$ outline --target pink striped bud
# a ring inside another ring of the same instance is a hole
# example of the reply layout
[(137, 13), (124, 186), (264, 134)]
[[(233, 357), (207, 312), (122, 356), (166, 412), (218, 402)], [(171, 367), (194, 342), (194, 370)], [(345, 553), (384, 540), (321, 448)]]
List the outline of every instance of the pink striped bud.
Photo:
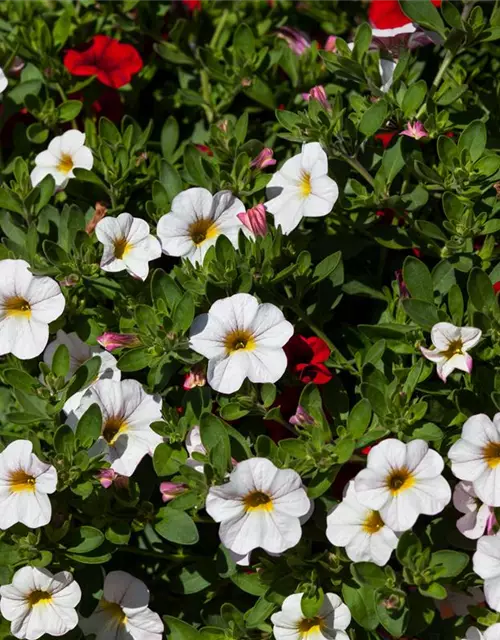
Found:
[(138, 336), (134, 334), (122, 334), (110, 332), (106, 332), (97, 338), (97, 342), (108, 351), (110, 352), (116, 349), (125, 347), (130, 348), (136, 347), (141, 345), (141, 342)]
[(266, 210), (263, 204), (259, 204), (245, 212), (237, 214), (238, 218), (246, 228), (250, 230), (255, 236), (265, 236), (267, 232)]
[(263, 169), (269, 166), (272, 166), (276, 164), (276, 161), (273, 157), (273, 150), (270, 148), (265, 148), (251, 161), (250, 166), (253, 168), (259, 169)]
[(178, 483), (165, 481), (160, 484), (160, 490), (162, 497), (163, 502), (168, 502), (173, 499), (177, 496), (183, 494), (188, 488), (187, 484), (182, 483)]

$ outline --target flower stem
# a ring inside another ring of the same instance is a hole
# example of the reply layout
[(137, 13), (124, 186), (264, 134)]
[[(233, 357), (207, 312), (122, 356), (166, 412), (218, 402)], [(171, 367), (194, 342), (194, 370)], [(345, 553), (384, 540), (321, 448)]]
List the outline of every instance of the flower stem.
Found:
[(210, 48), (217, 48), (219, 38), (224, 28), (229, 13), (227, 9), (225, 9), (222, 14), (210, 42)]
[(370, 174), (357, 159), (350, 156), (346, 154), (341, 154), (342, 159), (343, 159), (364, 178), (369, 183), (371, 187), (374, 187), (374, 180)]

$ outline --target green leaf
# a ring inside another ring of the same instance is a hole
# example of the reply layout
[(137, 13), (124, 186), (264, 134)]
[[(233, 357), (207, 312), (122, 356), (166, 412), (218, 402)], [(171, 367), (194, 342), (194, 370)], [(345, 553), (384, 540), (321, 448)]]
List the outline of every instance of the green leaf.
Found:
[(415, 298), (410, 298), (402, 301), (404, 309), (413, 322), (422, 327), (427, 329), (431, 329), (433, 325), (440, 322), (436, 307), (434, 305), (427, 301)]
[(304, 594), (301, 599), (301, 609), (302, 613), (305, 618), (313, 618), (318, 615), (320, 610), (323, 605), (324, 599), (324, 592), (320, 587), (319, 589), (315, 589), (313, 593), (308, 595)]
[(477, 310), (481, 311), (487, 315), (498, 307), (497, 300), (493, 289), (492, 282), (485, 272), (478, 268), (474, 268), (470, 273), (467, 285), (467, 289), (470, 299)]
[(153, 274), (151, 282), (151, 296), (154, 304), (156, 305), (159, 300), (163, 300), (167, 309), (171, 309), (179, 302), (182, 297), (182, 291), (170, 275), (167, 275), (162, 269), (157, 269)]
[(487, 133), (485, 124), (479, 120), (475, 120), (468, 125), (465, 130), (461, 133), (458, 144), (458, 150), (459, 154), (464, 150), (468, 151), (473, 162), (479, 159), (485, 150), (487, 138)]
[(342, 590), (343, 600), (348, 607), (355, 621), (362, 627), (369, 630), (375, 630), (379, 623), (374, 601), (374, 595), (373, 588), (369, 587), (355, 587), (343, 581)]
[(438, 579), (455, 577), (462, 573), (469, 561), (469, 556), (465, 553), (452, 550), (443, 550), (432, 553), (430, 561), (429, 568), (433, 571), (433, 575)]
[(163, 156), (167, 161), (171, 158), (178, 144), (179, 138), (179, 126), (176, 119), (172, 116), (169, 116), (163, 125), (160, 138), (161, 150)]
[(420, 80), (408, 88), (404, 96), (402, 104), (402, 108), (405, 118), (413, 118), (422, 104), (427, 93), (427, 86), (425, 80)]
[(58, 109), (58, 118), (60, 122), (65, 122), (70, 121), (76, 118), (79, 114), (82, 108), (83, 104), (80, 100), (68, 100), (60, 105)]
[(54, 436), (54, 448), (57, 453), (67, 456), (71, 456), (74, 446), (75, 435), (72, 429), (68, 425), (64, 424), (59, 427), (56, 432)]
[(341, 259), (342, 255), (341, 251), (338, 251), (328, 256), (321, 261), (316, 266), (313, 273), (313, 280), (311, 286), (315, 285), (329, 276), (337, 267)]
[(168, 627), (167, 636), (167, 640), (200, 640), (200, 632), (187, 623), (172, 616), (166, 615), (162, 617)]
[(412, 297), (421, 299), (431, 303), (435, 300), (433, 292), (434, 288), (431, 274), (426, 265), (422, 261), (412, 256), (408, 256), (403, 263), (403, 279)]
[(54, 375), (59, 376), (65, 378), (69, 371), (70, 361), (70, 356), (68, 348), (65, 344), (60, 344), (57, 348), (53, 356), (51, 368)]
[(223, 476), (230, 466), (231, 452), (229, 437), (224, 423), (214, 415), (206, 413), (201, 416), (200, 423), (200, 433), (202, 442), (204, 446), (209, 454), (210, 461), (219, 475)]
[(177, 171), (170, 163), (162, 159), (160, 167), (160, 181), (167, 193), (171, 202), (182, 190), (183, 188), (183, 182)]
[(104, 534), (99, 530), (90, 526), (82, 526), (72, 533), (68, 544), (72, 546), (67, 546), (67, 551), (79, 554), (85, 554), (98, 548), (105, 540)]
[(431, 0), (400, 0), (400, 4), (403, 11), (412, 21), (427, 29), (434, 31), (445, 37), (447, 30), (439, 12), (433, 5)]
[(371, 405), (368, 399), (363, 398), (353, 407), (348, 417), (347, 428), (349, 435), (356, 439), (360, 438), (366, 431), (370, 423), (372, 415)]
[(260, 77), (254, 77), (251, 81), (251, 85), (243, 89), (244, 93), (250, 98), (255, 101), (272, 110), (276, 109), (275, 96), (273, 91)]
[(400, 137), (396, 144), (385, 150), (382, 160), (381, 170), (383, 173), (385, 186), (390, 186), (397, 175), (405, 165), (405, 161), (401, 150), (402, 140)]
[(161, 508), (162, 519), (155, 523), (155, 529), (157, 533), (168, 541), (178, 544), (192, 545), (197, 543), (199, 539), (198, 531), (193, 520), (186, 512), (170, 507)]
[(79, 420), (76, 429), (76, 439), (83, 447), (89, 447), (100, 437), (103, 423), (101, 410), (98, 404), (94, 403), (84, 413)]
[(359, 126), (359, 131), (366, 137), (371, 137), (380, 129), (387, 119), (388, 111), (388, 107), (386, 101), (382, 99), (369, 107), (362, 117)]
[(182, 297), (175, 306), (172, 317), (175, 330), (181, 331), (185, 331), (191, 327), (194, 319), (195, 307), (192, 295), (188, 292), (185, 292)]
[(233, 44), (236, 50), (245, 60), (247, 62), (251, 59), (255, 52), (255, 39), (252, 31), (250, 27), (244, 23), (238, 26), (234, 35)]
[(144, 347), (139, 347), (130, 350), (121, 355), (118, 361), (118, 367), (121, 371), (128, 372), (141, 370), (151, 365), (151, 355), (148, 348)]
[(371, 562), (359, 562), (350, 565), (351, 574), (356, 581), (360, 586), (368, 586), (375, 588), (384, 586), (386, 581), (386, 576), (382, 568)]
[(22, 370), (11, 368), (3, 371), (3, 376), (6, 383), (15, 388), (27, 392), (28, 394), (33, 393), (33, 387), (39, 386), (38, 380)]

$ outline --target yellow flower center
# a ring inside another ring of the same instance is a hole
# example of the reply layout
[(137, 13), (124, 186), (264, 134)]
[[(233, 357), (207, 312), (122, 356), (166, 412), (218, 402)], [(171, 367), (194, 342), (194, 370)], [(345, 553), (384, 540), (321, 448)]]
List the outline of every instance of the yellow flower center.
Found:
[(482, 450), (483, 458), (487, 464), (491, 468), (496, 468), (500, 463), (500, 442), (489, 442)]
[(52, 596), (49, 592), (41, 590), (35, 590), (29, 594), (28, 599), (29, 604), (33, 607), (37, 605), (44, 605), (49, 604), (52, 600)]
[(386, 480), (386, 485), (394, 496), (412, 487), (415, 483), (414, 477), (406, 467), (399, 469), (393, 469)]
[(370, 513), (364, 521), (362, 525), (363, 530), (367, 533), (371, 535), (377, 533), (383, 526), (384, 528), (384, 523), (380, 516), (379, 511), (371, 511)]
[(105, 599), (101, 599), (99, 604), (101, 609), (105, 611), (109, 616), (118, 622), (118, 624), (124, 625), (128, 619), (119, 604), (107, 601)]
[(451, 341), (448, 346), (446, 350), (442, 353), (447, 359), (451, 359), (455, 355), (463, 354), (463, 343), (460, 339), (455, 341)]
[(199, 247), (204, 242), (217, 236), (219, 232), (217, 225), (210, 219), (199, 219), (189, 225), (188, 232), (194, 244)]
[(109, 443), (107, 444), (113, 445), (122, 433), (127, 432), (128, 426), (126, 422), (123, 417), (117, 416), (110, 416), (106, 421), (103, 427), (102, 432), (102, 437)]
[(22, 470), (18, 470), (11, 473), (9, 478), (9, 482), (10, 490), (15, 493), (26, 492), (34, 492), (36, 488), (36, 479), (28, 474)]
[(263, 492), (258, 491), (254, 491), (245, 496), (243, 500), (244, 506), (246, 512), (259, 511), (272, 511), (274, 507), (271, 497), (267, 494)]
[(114, 255), (116, 259), (121, 259), (130, 251), (131, 247), (126, 238), (121, 238), (117, 239), (114, 243)]
[(311, 194), (312, 190), (311, 181), (311, 174), (302, 170), (300, 180), (300, 191), (303, 198), (307, 197)]
[(21, 297), (16, 296), (9, 298), (4, 302), (3, 306), (7, 316), (17, 316), (30, 318), (31, 314), (31, 307), (28, 301)]
[(69, 154), (63, 153), (60, 157), (57, 166), (57, 170), (61, 172), (66, 174), (70, 172), (73, 168), (73, 162), (72, 158)]
[(236, 330), (226, 335), (224, 342), (226, 353), (231, 354), (237, 351), (243, 350), (250, 351), (254, 350), (256, 346), (255, 340), (252, 333), (247, 330)]
[(324, 628), (325, 624), (324, 619), (318, 616), (311, 618), (305, 618), (300, 621), (298, 625), (298, 630), (302, 638), (306, 638), (310, 634), (320, 631)]

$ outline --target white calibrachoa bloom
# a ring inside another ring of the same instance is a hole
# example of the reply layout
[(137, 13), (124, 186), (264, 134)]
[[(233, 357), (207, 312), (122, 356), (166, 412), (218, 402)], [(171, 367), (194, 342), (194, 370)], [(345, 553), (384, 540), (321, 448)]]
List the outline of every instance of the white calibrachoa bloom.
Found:
[(298, 226), (303, 217), (322, 217), (331, 212), (339, 194), (337, 183), (328, 176), (328, 157), (318, 142), (303, 144), (301, 153), (292, 157), (284, 163), (280, 170), (275, 173), (266, 188), (266, 194), (269, 199), (265, 204), (267, 210), (273, 214), (276, 226), (280, 226), (284, 235), (288, 235)]
[(478, 540), (477, 549), (473, 557), (473, 569), (475, 573), (484, 579), (484, 592), (486, 601), (489, 607), (496, 611), (500, 611), (500, 536), (484, 536)]
[(18, 639), (36, 640), (46, 633), (52, 636), (62, 636), (78, 625), (78, 615), (75, 609), (81, 599), (81, 589), (70, 572), (62, 571), (54, 575), (48, 569), (25, 566), (17, 571), (14, 575), (11, 584), (0, 586), (0, 610), (3, 617), (11, 623), (11, 633)]
[(246, 293), (239, 293), (227, 298), (217, 300), (211, 307), (208, 314), (203, 314), (195, 318), (190, 331), (190, 345), (193, 350), (208, 358), (207, 382), (212, 388), (223, 393), (232, 393), (240, 388), (245, 378), (257, 383), (276, 382), (284, 374), (287, 364), (287, 360), (283, 347), (293, 335), (293, 325), (287, 321), (279, 308), (269, 303), (259, 304), (256, 298)]
[(57, 472), (53, 466), (43, 462), (32, 452), (33, 446), (29, 440), (16, 440), (8, 445), (0, 454), (0, 529), (5, 530), (17, 523), (21, 523), (30, 528), (35, 528), (43, 526), (49, 523), (52, 515), (52, 508), (48, 494), (55, 493), (57, 482)]
[(270, 460), (263, 458), (252, 458), (238, 463), (229, 476), (229, 480), (225, 485), (210, 487), (206, 501), (206, 511), (215, 521), (220, 523), (219, 535), (222, 542), (230, 551), (239, 556), (245, 556), (255, 549), (261, 548), (270, 553), (279, 554), (296, 545), (301, 537), (301, 519), (311, 512), (312, 503), (308, 497), (298, 472), (288, 469), (278, 469)]
[[(75, 373), (78, 368), (90, 359), (95, 356), (99, 357), (102, 362), (95, 381), (104, 378), (120, 381), (121, 377), (121, 372), (117, 367), (117, 359), (111, 354), (97, 346), (91, 346), (81, 340), (75, 332), (67, 333), (60, 329), (56, 335), (56, 339), (49, 343), (44, 352), (43, 357), (44, 362), (51, 367), (54, 355), (58, 347), (63, 344), (67, 347), (70, 359), (69, 366), (69, 370), (65, 380), (69, 380)], [(64, 412), (68, 414), (78, 408), (82, 398), (87, 388), (87, 387), (71, 396), (66, 402), (63, 408)]]
[(453, 492), (453, 503), (455, 508), (465, 515), (458, 519), (457, 524), (458, 530), (465, 536), (470, 539), (477, 539), (484, 535), (486, 530), (489, 536), (496, 522), (493, 508), (483, 503), (479, 500), (472, 484), (468, 482), (459, 482), (456, 486)]
[(192, 457), (192, 453), (200, 453), (206, 456), (207, 452), (201, 440), (200, 427), (196, 425), (191, 428), (186, 437), (185, 442), (185, 446), (189, 456), (186, 462), (186, 464), (202, 474), (204, 471), (204, 464)]
[(8, 85), (8, 81), (4, 71), (0, 66), (0, 95), (4, 92)]
[(304, 593), (296, 593), (285, 598), (282, 605), (281, 611), (275, 613), (270, 617), (273, 625), (273, 632), (276, 640), (350, 640), (346, 630), (351, 621), (351, 612), (338, 595), (331, 593), (325, 593), (323, 603), (316, 616), (307, 619), (302, 612), (301, 603)]
[(149, 262), (161, 257), (162, 252), (159, 240), (149, 233), (149, 225), (145, 220), (133, 217), (130, 213), (125, 212), (116, 217), (106, 217), (99, 221), (95, 228), (96, 237), (104, 245), (104, 249), (100, 264), (103, 270), (109, 272), (119, 272), (125, 270), (131, 275), (142, 280), (147, 278), (149, 271)]
[(499, 640), (500, 636), (500, 622), (491, 626), (482, 632), (475, 627), (469, 627), (463, 640)]
[(436, 515), (450, 502), (451, 496), (450, 486), (441, 474), (445, 465), (442, 458), (436, 451), (430, 449), (425, 441), (418, 439), (407, 444), (395, 439), (386, 439), (371, 449), (367, 459), (367, 468), (359, 472), (354, 481), (358, 500), (366, 506), (379, 511), (384, 522), (395, 531), (406, 531), (412, 527), (420, 514)]
[(399, 537), (383, 521), (378, 511), (372, 509), (361, 504), (357, 497), (353, 480), (348, 485), (346, 493), (341, 503), (330, 512), (327, 517), (327, 523), (326, 536), (331, 543), (340, 547), (345, 547), (348, 557), (354, 562), (372, 562), (383, 567), (388, 562), (393, 550), (397, 547)]
[(397, 65), (397, 60), (381, 58), (379, 62), (379, 71), (382, 83), (380, 89), (384, 93), (388, 92), (392, 86), (393, 82), (393, 77), (395, 69)]
[(49, 144), (48, 149), (40, 153), (35, 158), (35, 167), (31, 173), (31, 181), (33, 186), (39, 184), (47, 175), (51, 175), (54, 179), (56, 187), (62, 189), (65, 187), (70, 179), (75, 177), (73, 170), (74, 168), (92, 169), (93, 163), (93, 158), (91, 150), (85, 146), (85, 134), (72, 129), (59, 136), (55, 137)]
[(0, 261), (0, 355), (11, 353), (22, 360), (34, 358), (42, 352), (48, 342), (49, 332), (49, 323), (57, 319), (63, 312), (65, 305), (65, 299), (58, 284), (53, 279), (43, 276), (34, 276), (29, 269), (29, 264), (23, 260), (15, 260), (8, 259)]
[(492, 422), (486, 414), (478, 414), (470, 417), (463, 425), (461, 438), (450, 447), (448, 455), (451, 461), (452, 472), (457, 478), (471, 482), (477, 495), (481, 501), (490, 506), (496, 507), (500, 506), (500, 413), (496, 413)]
[(241, 229), (246, 236), (253, 237), (236, 215), (246, 211), (245, 205), (229, 191), (220, 191), (213, 196), (207, 189), (197, 187), (188, 189), (178, 194), (172, 201), (171, 212), (163, 216), (158, 223), (157, 234), (161, 242), (163, 252), (168, 255), (187, 258), (194, 264), (198, 263), (202, 264), (209, 248), (215, 245), (217, 238), (221, 235), (225, 235), (236, 249), (238, 245), (238, 235)]
[(88, 451), (90, 456), (105, 454), (105, 460), (111, 462), (111, 468), (117, 473), (127, 477), (131, 476), (142, 459), (146, 455), (153, 455), (155, 449), (164, 439), (150, 428), (150, 424), (161, 419), (161, 399), (146, 393), (138, 381), (132, 380), (117, 381), (101, 379), (88, 389), (83, 398), (79, 407), (73, 412), (74, 420), (69, 421), (72, 427), (76, 429), (76, 418), (80, 418), (91, 404), (98, 403), (102, 414), (102, 426), (101, 435)]
[(161, 640), (164, 626), (160, 616), (149, 608), (150, 592), (142, 581), (123, 571), (111, 571), (105, 578), (102, 598), (94, 611), (88, 619), (81, 618), (80, 625), (85, 635), (95, 634), (97, 640)]
[(467, 373), (471, 373), (473, 365), (473, 361), (471, 356), (467, 352), (477, 344), (481, 338), (482, 332), (480, 329), (472, 327), (457, 327), (447, 322), (439, 322), (432, 327), (431, 334), (431, 339), (435, 349), (429, 349), (421, 346), (421, 351), (425, 358), (436, 363), (436, 370), (439, 377), (445, 382), (448, 376), (452, 373), (454, 369), (458, 369)]

